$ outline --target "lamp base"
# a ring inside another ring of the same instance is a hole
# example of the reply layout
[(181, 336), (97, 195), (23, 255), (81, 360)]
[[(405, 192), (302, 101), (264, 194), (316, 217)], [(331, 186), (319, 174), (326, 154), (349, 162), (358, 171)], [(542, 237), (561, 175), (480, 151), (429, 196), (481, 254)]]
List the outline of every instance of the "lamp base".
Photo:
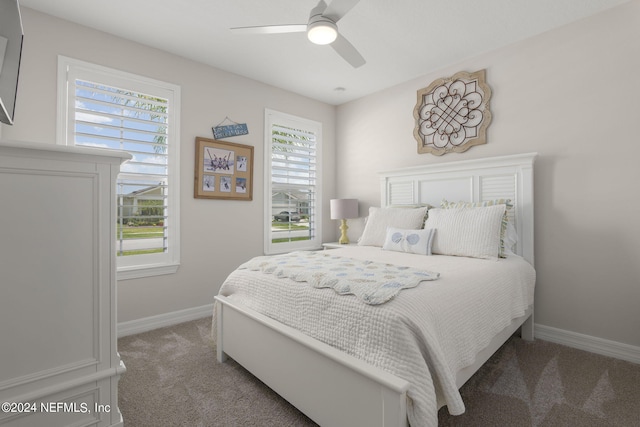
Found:
[(341, 236), (339, 240), (340, 245), (341, 244), (348, 244), (350, 243), (347, 235), (347, 230), (348, 228), (346, 219), (342, 219), (340, 228), (341, 232)]

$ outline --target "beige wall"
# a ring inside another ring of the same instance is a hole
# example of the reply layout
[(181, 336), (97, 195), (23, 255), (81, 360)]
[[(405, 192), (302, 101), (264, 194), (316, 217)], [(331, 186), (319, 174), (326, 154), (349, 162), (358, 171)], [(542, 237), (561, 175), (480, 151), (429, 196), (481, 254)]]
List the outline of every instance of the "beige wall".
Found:
[[(640, 142), (636, 128), (640, 90), (640, 1), (635, 1), (588, 19), (505, 48), (482, 55), (353, 102), (336, 108), (231, 74), (23, 8), (25, 39), (15, 126), (2, 126), (3, 139), (55, 143), (56, 122), (56, 61), (59, 54), (175, 83), (182, 87), (181, 157), (182, 265), (178, 274), (120, 282), (118, 289), (119, 322), (127, 321), (208, 304), (228, 273), (248, 257), (262, 253), (263, 169), (262, 133), (264, 108), (270, 108), (324, 122), (326, 164), (336, 159), (336, 176), (328, 168), (325, 178), (325, 201), (334, 196), (360, 198), (361, 208), (379, 204), (378, 171), (408, 166), (535, 151), (539, 153), (536, 169), (536, 267), (538, 272), (536, 323), (636, 346), (640, 346), (640, 221), (639, 173)], [(441, 156), (417, 155), (412, 113), (417, 91), (435, 79), (463, 70), (473, 71), (484, 68), (493, 91), (492, 103), (493, 121), (488, 131), (489, 143), (464, 153)], [(194, 137), (211, 135), (211, 128), (226, 116), (248, 124), (250, 134), (230, 140), (255, 146), (254, 198), (252, 202), (197, 200), (192, 197)], [(325, 220), (325, 240), (336, 239), (335, 225)], [(355, 239), (362, 228), (361, 221), (350, 221), (350, 236)]]
[[(634, 1), (596, 16), (502, 49), (473, 58), (406, 83), (338, 107), (337, 189), (339, 197), (359, 197), (362, 209), (379, 204), (378, 171), (409, 166), (526, 152), (539, 152), (535, 170), (535, 228), (537, 279), (535, 321), (539, 324), (636, 346), (640, 345), (640, 135), (638, 131), (640, 88), (640, 1)], [(416, 102), (416, 92), (438, 78), (452, 75), (459, 70), (474, 71), (487, 68), (487, 79), (493, 90), (491, 105), (493, 120), (488, 130), (488, 145), (473, 147), (464, 154), (450, 154), (440, 157), (417, 153), (412, 112)], [(351, 238), (356, 237), (363, 224), (350, 220)], [(429, 50), (426, 46), (415, 54), (429, 55)]]
[[(25, 35), (15, 125), (2, 127), (2, 138), (9, 140), (55, 143), (56, 125), (56, 80), (57, 58), (59, 54), (181, 85), (181, 252), (182, 264), (177, 274), (123, 281), (118, 284), (118, 321), (123, 322), (213, 303), (213, 298), (225, 277), (246, 258), (263, 254), (263, 143), (264, 109), (268, 108), (323, 122), (324, 158), (331, 160), (335, 155), (335, 107), (247, 79), (37, 12), (24, 7), (22, 11)], [(196, 135), (213, 138), (211, 128), (227, 116), (248, 125), (249, 135), (225, 139), (254, 146), (255, 160), (253, 202), (193, 199), (194, 147)], [(334, 174), (326, 173), (324, 179), (326, 201), (332, 197), (335, 187)], [(325, 224), (326, 240), (333, 240), (335, 233), (334, 224), (327, 218)]]

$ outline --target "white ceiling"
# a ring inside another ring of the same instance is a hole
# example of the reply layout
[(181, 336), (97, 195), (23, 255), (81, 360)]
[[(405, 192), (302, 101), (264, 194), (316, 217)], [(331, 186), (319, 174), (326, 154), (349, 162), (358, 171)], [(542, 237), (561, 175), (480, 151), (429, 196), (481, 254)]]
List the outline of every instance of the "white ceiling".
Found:
[(21, 0), (21, 5), (191, 59), (331, 104), (337, 105), (412, 79), (465, 59), (515, 42), (597, 13), (630, 0), (361, 0), (338, 24), (340, 32), (357, 48), (368, 62), (355, 70), (330, 47), (314, 45), (301, 33), (259, 35), (233, 34), (230, 27), (276, 24), (306, 24), (311, 9), (317, 5), (316, 0)]

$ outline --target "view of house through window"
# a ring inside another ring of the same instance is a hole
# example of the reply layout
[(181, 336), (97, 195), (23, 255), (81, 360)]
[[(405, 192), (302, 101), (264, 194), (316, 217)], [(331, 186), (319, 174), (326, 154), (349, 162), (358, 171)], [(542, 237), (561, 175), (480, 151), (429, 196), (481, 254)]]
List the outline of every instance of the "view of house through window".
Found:
[(168, 182), (167, 123), (167, 100), (160, 98), (80, 80), (75, 80), (75, 145), (99, 146), (124, 150), (134, 155), (133, 159), (122, 166), (117, 182), (118, 205), (117, 256), (127, 256), (165, 252), (167, 248), (165, 223), (167, 219), (166, 199)]
[(265, 253), (285, 252), (294, 249), (316, 248), (321, 244), (319, 200), (321, 200), (320, 159), (321, 124), (319, 123), (272, 111), (267, 111), (267, 144), (270, 148), (270, 156), (267, 160), (265, 169), (268, 175), (269, 188), (266, 203), (268, 237), (265, 243)]
[(117, 221), (116, 244), (119, 267), (124, 266), (163, 264), (175, 262), (177, 240), (173, 239), (177, 231), (177, 201), (171, 197), (177, 190), (175, 183), (177, 164), (175, 160), (177, 140), (171, 131), (173, 93), (160, 87), (154, 87), (147, 82), (141, 84), (135, 79), (124, 79), (120, 76), (105, 74), (104, 70), (89, 70), (71, 65), (68, 69), (69, 122), (67, 140), (76, 145), (124, 150), (134, 157), (122, 165), (117, 182)]

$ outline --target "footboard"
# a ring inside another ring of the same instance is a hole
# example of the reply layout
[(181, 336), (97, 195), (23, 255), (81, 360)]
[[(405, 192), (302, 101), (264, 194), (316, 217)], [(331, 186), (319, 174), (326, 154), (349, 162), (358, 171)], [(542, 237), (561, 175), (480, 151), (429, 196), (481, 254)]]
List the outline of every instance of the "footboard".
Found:
[(228, 355), (314, 421), (323, 426), (353, 426), (357, 425), (393, 427), (408, 426), (406, 414), (406, 394), (409, 386), (408, 382), (301, 333), (254, 311), (234, 304), (223, 296), (216, 296), (217, 334), (217, 358), (222, 363)]

